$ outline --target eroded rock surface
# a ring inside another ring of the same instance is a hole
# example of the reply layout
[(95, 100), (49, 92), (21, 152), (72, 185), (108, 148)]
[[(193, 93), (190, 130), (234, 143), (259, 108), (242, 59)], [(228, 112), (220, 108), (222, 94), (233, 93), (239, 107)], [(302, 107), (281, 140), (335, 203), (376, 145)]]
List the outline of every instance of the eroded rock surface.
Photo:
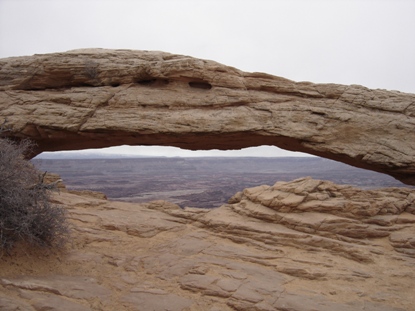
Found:
[(0, 262), (0, 306), (2, 310), (227, 310), (286, 310), (295, 311), (326, 310), (402, 310), (411, 310), (415, 304), (415, 293), (413, 288), (415, 257), (415, 195), (414, 190), (399, 188), (362, 191), (355, 188), (307, 178), (303, 178), (290, 182), (279, 182), (272, 186), (263, 186), (247, 189), (235, 195), (228, 204), (213, 210), (189, 208), (181, 209), (177, 205), (164, 201), (156, 201), (145, 204), (111, 202), (94, 193), (73, 194), (63, 189), (53, 197), (55, 203), (66, 205), (73, 227), (73, 241), (64, 253), (51, 254), (17, 252), (14, 257), (3, 257)]
[(17, 137), (29, 137), (38, 143), (38, 152), (103, 147), (126, 144), (133, 145), (168, 145), (191, 149), (234, 149), (262, 145), (273, 145), (289, 150), (305, 152), (389, 174), (407, 184), (415, 185), (415, 95), (395, 91), (373, 90), (357, 85), (316, 84), (305, 82), (296, 82), (262, 73), (247, 73), (215, 62), (161, 52), (92, 49), (5, 59), (0, 59), (0, 123), (6, 119), (11, 131), (7, 134)]

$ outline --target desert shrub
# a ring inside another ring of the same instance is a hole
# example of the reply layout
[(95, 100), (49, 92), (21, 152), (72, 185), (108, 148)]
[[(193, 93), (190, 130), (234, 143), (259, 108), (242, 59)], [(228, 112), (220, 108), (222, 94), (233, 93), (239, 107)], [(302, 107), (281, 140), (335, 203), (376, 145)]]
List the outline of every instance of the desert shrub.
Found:
[(24, 242), (30, 246), (41, 247), (58, 247), (63, 246), (68, 236), (68, 227), (64, 209), (57, 206), (52, 205), (50, 201), (50, 191), (52, 186), (44, 183), (43, 179), (44, 175), (29, 161), (24, 158), (24, 154), (29, 151), (32, 146), (30, 142), (26, 141), (18, 143), (0, 137), (0, 253), (9, 252), (17, 242)]

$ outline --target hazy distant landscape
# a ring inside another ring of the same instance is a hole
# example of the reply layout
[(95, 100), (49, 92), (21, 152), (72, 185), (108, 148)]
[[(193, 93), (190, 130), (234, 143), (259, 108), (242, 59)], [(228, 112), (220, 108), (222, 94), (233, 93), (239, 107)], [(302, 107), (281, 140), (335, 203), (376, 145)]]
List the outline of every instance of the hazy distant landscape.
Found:
[(207, 157), (203, 158), (166, 158), (162, 157), (144, 158), (103, 158), (83, 158), (62, 159), (37, 159), (33, 160), (40, 169), (61, 175), (68, 189), (77, 190), (83, 190), (88, 189), (105, 193), (109, 199), (133, 202), (145, 202), (158, 199), (165, 199), (183, 206), (211, 208), (217, 207), (227, 202), (230, 197), (245, 188), (264, 184), (271, 185), (278, 181), (288, 181), (301, 177), (310, 176), (316, 179), (329, 180), (339, 184), (349, 184), (368, 189), (382, 187), (406, 186), (390, 176), (356, 168), (333, 161), (316, 157), (252, 158)]

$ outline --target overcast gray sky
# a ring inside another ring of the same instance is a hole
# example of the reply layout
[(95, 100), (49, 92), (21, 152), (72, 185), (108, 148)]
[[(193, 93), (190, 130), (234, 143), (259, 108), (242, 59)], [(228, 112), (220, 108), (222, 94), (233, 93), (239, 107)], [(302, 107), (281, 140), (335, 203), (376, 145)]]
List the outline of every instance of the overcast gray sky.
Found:
[[(309, 81), (317, 83), (359, 84), (371, 88), (380, 88), (415, 93), (415, 0), (208, 0), (0, 0), (0, 58), (63, 51), (80, 48), (96, 47), (118, 49), (159, 50), (213, 60), (246, 71), (260, 71), (298, 81)], [(300, 155), (285, 152), (272, 148), (262, 148), (242, 153), (252, 155)], [(135, 150), (144, 154), (159, 152), (169, 155), (178, 155), (174, 149), (140, 148)], [(127, 151), (126, 147), (111, 152)]]

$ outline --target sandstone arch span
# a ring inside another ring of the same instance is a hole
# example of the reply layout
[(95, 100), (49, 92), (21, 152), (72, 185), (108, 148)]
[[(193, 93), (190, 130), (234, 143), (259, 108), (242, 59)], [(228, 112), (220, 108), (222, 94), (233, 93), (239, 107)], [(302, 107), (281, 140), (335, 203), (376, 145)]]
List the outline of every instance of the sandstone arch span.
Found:
[(356, 166), (389, 174), (407, 184), (415, 185), (415, 95), (396, 91), (374, 90), (357, 85), (317, 84), (306, 82), (296, 82), (262, 73), (248, 73), (211, 61), (161, 52), (118, 50), (90, 49), (59, 53), (0, 59), (0, 121), (7, 119), (10, 130), (7, 135), (17, 138), (32, 138), (39, 146), (35, 152), (105, 147), (125, 144), (134, 145), (168, 145), (191, 149), (233, 149), (263, 145), (274, 145), (284, 149), (304, 152), (332, 159)]

